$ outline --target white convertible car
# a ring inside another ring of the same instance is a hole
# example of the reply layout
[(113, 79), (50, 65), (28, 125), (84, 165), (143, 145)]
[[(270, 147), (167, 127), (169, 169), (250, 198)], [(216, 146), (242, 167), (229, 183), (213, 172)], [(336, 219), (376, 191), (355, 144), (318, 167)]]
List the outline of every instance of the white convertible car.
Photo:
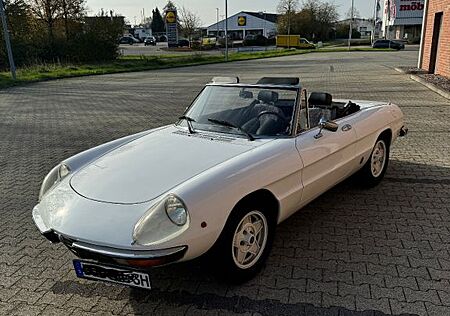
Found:
[(384, 102), (333, 100), (331, 94), (314, 92), (310, 94), (300, 85), (298, 78), (263, 78), (255, 84), (241, 84), (238, 78), (215, 78), (201, 92), (177, 123), (122, 138), (80, 153), (61, 162), (44, 179), (37, 204), (32, 211), (34, 222), (42, 234), (52, 242), (63, 242), (79, 259), (74, 260), (74, 268), (79, 277), (114, 282), (144, 288), (151, 288), (150, 276), (152, 267), (193, 259), (207, 253), (216, 260), (217, 270), (230, 281), (243, 282), (256, 274), (269, 254), (276, 226), (305, 205), (341, 181), (356, 173), (367, 187), (377, 185), (384, 176), (388, 163), (390, 147), (397, 138), (406, 134), (402, 112), (398, 106)]

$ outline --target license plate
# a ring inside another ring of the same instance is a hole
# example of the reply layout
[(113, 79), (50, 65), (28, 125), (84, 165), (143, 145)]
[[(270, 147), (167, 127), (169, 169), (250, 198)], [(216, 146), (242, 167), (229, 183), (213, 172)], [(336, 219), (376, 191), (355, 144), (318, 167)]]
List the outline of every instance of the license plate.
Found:
[(73, 260), (73, 264), (75, 269), (76, 275), (81, 278), (96, 280), (100, 280), (108, 282), (116, 283), (140, 288), (151, 289), (150, 276), (145, 273), (127, 270), (127, 269), (110, 266), (100, 265), (93, 263), (85, 261), (79, 260)]

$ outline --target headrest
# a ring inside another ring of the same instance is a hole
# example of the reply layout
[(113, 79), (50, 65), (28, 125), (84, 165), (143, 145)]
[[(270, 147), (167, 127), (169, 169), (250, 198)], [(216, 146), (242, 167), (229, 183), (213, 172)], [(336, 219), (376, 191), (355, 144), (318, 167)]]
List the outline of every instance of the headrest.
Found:
[(312, 92), (309, 98), (309, 104), (314, 105), (331, 105), (332, 103), (332, 95), (328, 93), (320, 92)]
[(258, 100), (264, 103), (270, 103), (278, 101), (278, 93), (273, 91), (267, 90), (261, 90), (258, 94)]

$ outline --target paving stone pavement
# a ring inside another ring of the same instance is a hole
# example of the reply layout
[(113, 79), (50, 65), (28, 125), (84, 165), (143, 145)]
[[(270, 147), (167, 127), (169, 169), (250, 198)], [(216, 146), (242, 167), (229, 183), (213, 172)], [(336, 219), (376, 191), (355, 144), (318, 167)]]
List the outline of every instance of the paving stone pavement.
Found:
[[(450, 102), (392, 69), (400, 65), (413, 66), (418, 52), (406, 51), (392, 53), (370, 52), (316, 54), (147, 72), (87, 77), (39, 83), (0, 91), (0, 314), (85, 315), (95, 314), (210, 315), (375, 315), (393, 314), (450, 315), (450, 124)], [(85, 149), (125, 135), (173, 122), (210, 78), (217, 75), (238, 75), (245, 81), (254, 81), (262, 75), (299, 75), (303, 83), (309, 90), (328, 91), (338, 97), (352, 99), (386, 100), (398, 103), (405, 112), (410, 134), (395, 145), (385, 180), (375, 189), (362, 190), (349, 180), (338, 185), (283, 223), (278, 228), (274, 248), (262, 273), (253, 280), (242, 286), (230, 286), (217, 282), (196, 261), (157, 269), (152, 272), (154, 290), (150, 292), (77, 279), (71, 267), (72, 256), (62, 245), (51, 245), (42, 237), (32, 223), (31, 210), (36, 202), (41, 181), (47, 172), (62, 159)]]

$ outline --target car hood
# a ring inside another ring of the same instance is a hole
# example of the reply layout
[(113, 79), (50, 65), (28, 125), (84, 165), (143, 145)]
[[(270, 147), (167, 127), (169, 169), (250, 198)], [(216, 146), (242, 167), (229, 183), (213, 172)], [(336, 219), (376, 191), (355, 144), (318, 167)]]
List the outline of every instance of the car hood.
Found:
[(189, 134), (183, 129), (173, 126), (156, 131), (122, 146), (100, 157), (75, 173), (70, 180), (70, 184), (73, 190), (83, 197), (96, 201), (120, 204), (133, 204), (144, 203), (154, 199), (178, 185), (210, 168), (260, 145), (268, 141), (260, 140), (251, 142), (244, 138), (223, 136), (225, 134), (209, 133), (203, 133)]

